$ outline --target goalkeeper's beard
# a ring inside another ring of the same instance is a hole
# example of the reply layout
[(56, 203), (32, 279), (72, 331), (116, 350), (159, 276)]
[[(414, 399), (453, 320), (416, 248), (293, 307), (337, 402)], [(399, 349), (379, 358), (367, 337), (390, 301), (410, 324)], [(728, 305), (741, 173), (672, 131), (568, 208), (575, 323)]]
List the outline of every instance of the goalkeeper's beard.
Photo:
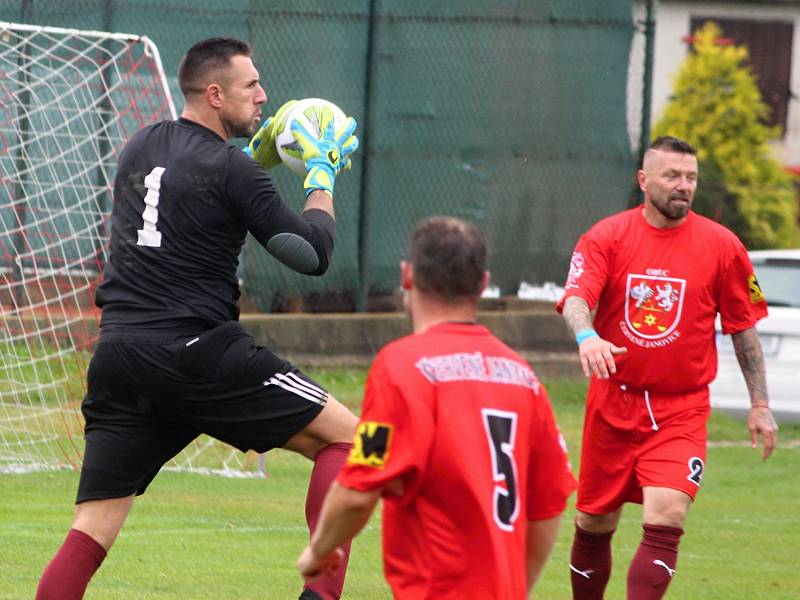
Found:
[(248, 121), (240, 120), (235, 121), (228, 119), (223, 120), (224, 129), (229, 132), (232, 138), (251, 138), (257, 130), (260, 121), (260, 117), (252, 118)]

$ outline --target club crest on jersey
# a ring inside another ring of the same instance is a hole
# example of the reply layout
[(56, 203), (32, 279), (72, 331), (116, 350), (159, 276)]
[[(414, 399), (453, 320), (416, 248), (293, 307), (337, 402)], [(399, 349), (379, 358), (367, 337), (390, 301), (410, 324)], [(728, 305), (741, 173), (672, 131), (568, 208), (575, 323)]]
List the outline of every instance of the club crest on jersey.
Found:
[(625, 314), (626, 322), (630, 330), (642, 338), (654, 340), (668, 336), (677, 326), (680, 320), (687, 281), (683, 279), (647, 275), (629, 274), (627, 280)]
[(393, 428), (390, 424), (374, 422), (362, 422), (358, 426), (351, 450), (348, 457), (348, 464), (359, 465), (380, 469), (384, 467), (387, 460), (392, 439)]

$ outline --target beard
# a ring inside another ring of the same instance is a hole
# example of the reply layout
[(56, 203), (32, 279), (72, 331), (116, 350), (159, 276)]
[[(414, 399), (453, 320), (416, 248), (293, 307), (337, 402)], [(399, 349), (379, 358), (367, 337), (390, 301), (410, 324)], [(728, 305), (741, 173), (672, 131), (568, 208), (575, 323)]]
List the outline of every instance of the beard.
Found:
[(252, 118), (248, 120), (238, 119), (237, 120), (227, 119), (223, 119), (223, 125), (233, 139), (238, 137), (250, 139), (254, 135), (258, 127), (258, 120)]
[(652, 197), (652, 203), (663, 216), (670, 220), (679, 220), (686, 217), (692, 205), (692, 196), (688, 194), (673, 193), (666, 197), (658, 198)]
[(238, 123), (233, 127), (231, 129), (234, 137), (240, 137), (249, 139), (255, 134), (256, 130), (256, 125), (251, 122), (249, 123)]

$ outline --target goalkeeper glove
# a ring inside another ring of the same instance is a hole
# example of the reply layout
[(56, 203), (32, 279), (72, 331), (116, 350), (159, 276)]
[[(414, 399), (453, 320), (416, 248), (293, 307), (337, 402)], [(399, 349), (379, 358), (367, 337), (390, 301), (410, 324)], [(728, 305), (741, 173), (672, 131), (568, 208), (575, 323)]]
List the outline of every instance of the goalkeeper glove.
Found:
[(254, 134), (249, 143), (243, 150), (260, 164), (265, 170), (273, 167), (281, 162), (280, 156), (278, 154), (275, 141), (279, 133), (285, 128), (286, 120), (292, 107), (296, 104), (298, 100), (289, 100), (280, 107), (276, 113), (265, 120), (259, 130)]
[(304, 184), (306, 198), (314, 190), (323, 190), (332, 197), (335, 178), (338, 173), (351, 167), (349, 155), (358, 148), (358, 140), (354, 133), (357, 123), (349, 116), (339, 131), (334, 131), (334, 120), (332, 111), (326, 107), (313, 107), (318, 112), (317, 119), (321, 133), (318, 139), (296, 120), (291, 123), (291, 132), (303, 151), (302, 158), (305, 162), (307, 174)]

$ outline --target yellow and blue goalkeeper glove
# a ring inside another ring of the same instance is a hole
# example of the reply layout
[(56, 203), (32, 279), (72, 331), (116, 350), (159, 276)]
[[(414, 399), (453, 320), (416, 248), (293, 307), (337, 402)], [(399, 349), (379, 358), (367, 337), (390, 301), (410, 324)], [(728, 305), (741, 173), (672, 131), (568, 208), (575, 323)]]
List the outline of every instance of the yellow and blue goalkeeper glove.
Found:
[(318, 112), (317, 120), (322, 134), (317, 138), (296, 120), (291, 123), (292, 134), (302, 149), (307, 175), (304, 182), (305, 197), (315, 190), (323, 190), (332, 197), (335, 178), (338, 173), (351, 167), (349, 155), (358, 148), (358, 140), (354, 133), (357, 124), (353, 118), (349, 117), (338, 131), (334, 131), (334, 120), (332, 111), (326, 107), (314, 107)]
[(262, 124), (258, 131), (254, 134), (249, 143), (243, 150), (260, 164), (265, 170), (273, 167), (282, 161), (278, 154), (275, 141), (279, 133), (285, 128), (286, 120), (292, 107), (296, 104), (298, 100), (289, 100), (280, 107), (274, 116), (268, 117)]

